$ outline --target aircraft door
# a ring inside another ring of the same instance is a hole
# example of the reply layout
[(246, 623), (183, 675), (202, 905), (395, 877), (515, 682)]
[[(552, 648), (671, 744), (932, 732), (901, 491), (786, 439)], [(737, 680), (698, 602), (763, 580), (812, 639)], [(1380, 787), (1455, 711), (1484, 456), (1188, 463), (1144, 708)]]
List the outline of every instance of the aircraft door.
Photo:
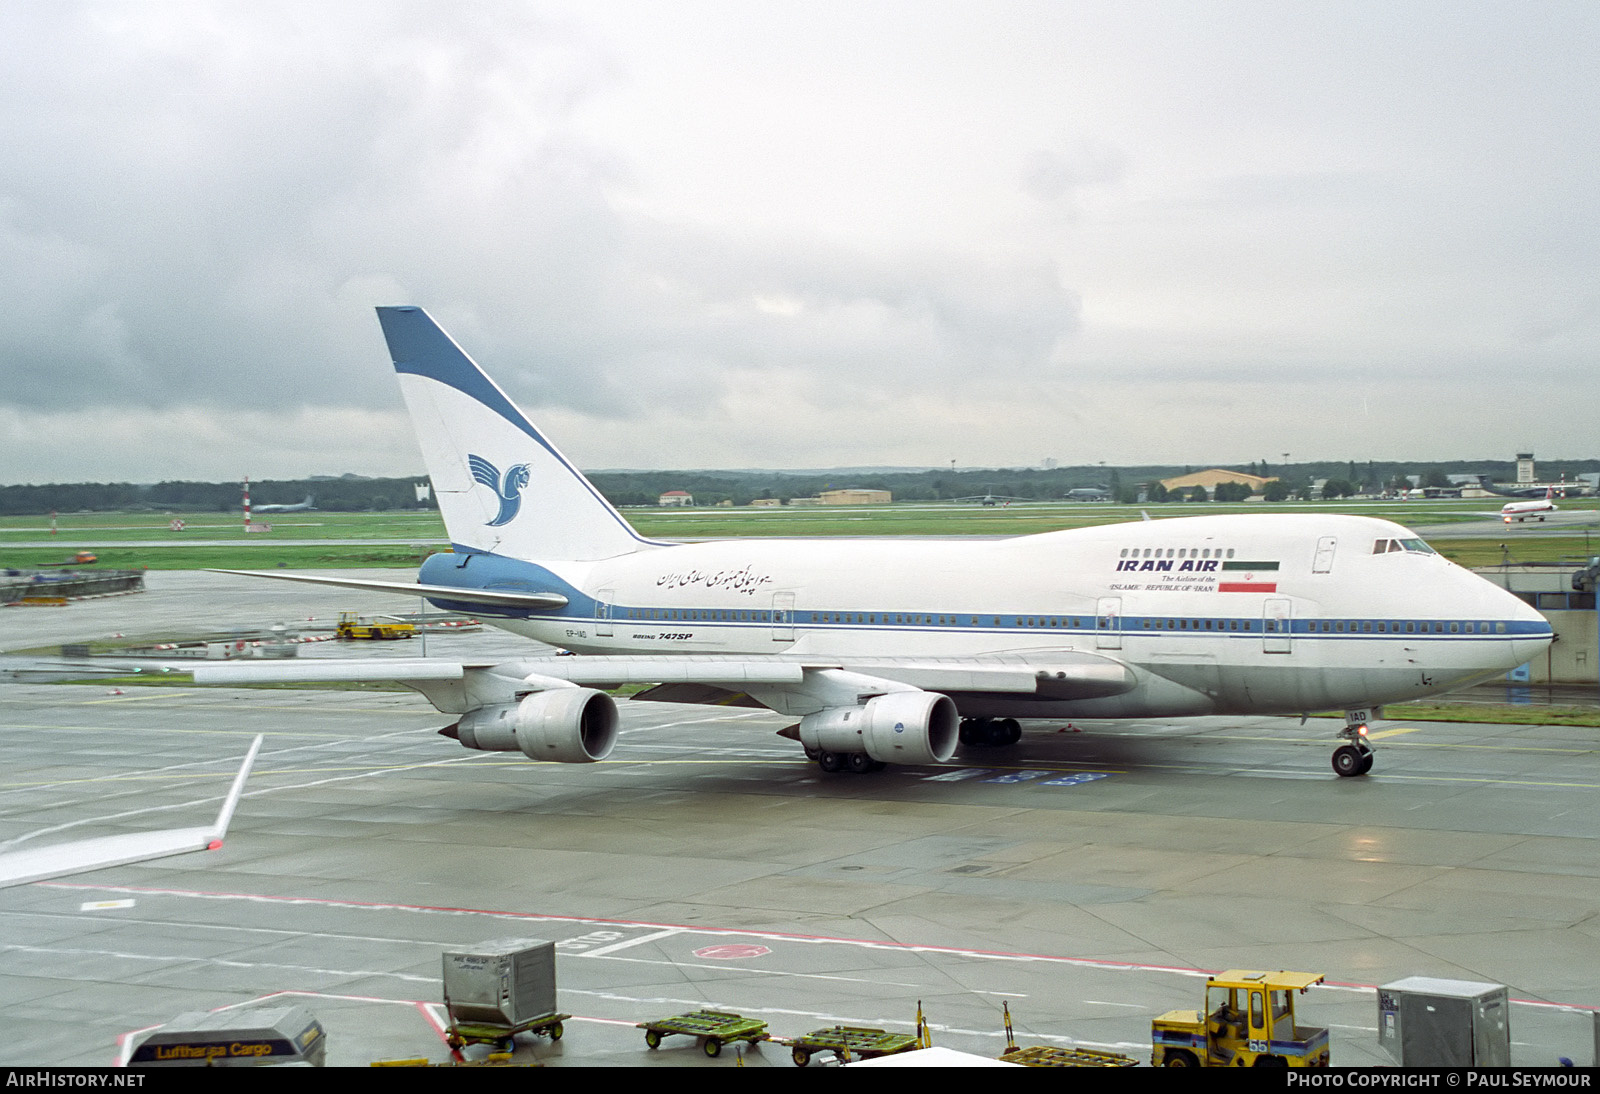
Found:
[(1337, 541), (1337, 537), (1325, 536), (1318, 540), (1312, 572), (1318, 574), (1331, 573)]
[(1249, 992), (1248, 1035), (1246, 1048), (1253, 1053), (1269, 1053), (1271, 1048), (1270, 1031), (1267, 1025), (1264, 1004), (1264, 992), (1260, 989), (1253, 989)]
[(1268, 598), (1263, 604), (1263, 649), (1265, 653), (1291, 653), (1292, 602), (1285, 598)]
[(1102, 597), (1097, 600), (1096, 645), (1098, 649), (1121, 649), (1121, 597)]
[(795, 592), (780, 592), (773, 594), (771, 623), (772, 627), (771, 637), (773, 641), (793, 642), (794, 638), (793, 613), (796, 596)]
[(602, 589), (597, 592), (595, 604), (595, 634), (599, 637), (609, 637), (613, 636), (612, 607), (615, 595), (615, 589)]

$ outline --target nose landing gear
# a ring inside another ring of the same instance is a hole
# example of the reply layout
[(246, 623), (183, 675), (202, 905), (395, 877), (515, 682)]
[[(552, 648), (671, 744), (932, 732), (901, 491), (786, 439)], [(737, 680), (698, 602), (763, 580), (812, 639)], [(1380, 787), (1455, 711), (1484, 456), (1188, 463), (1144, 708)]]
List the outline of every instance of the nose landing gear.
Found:
[(1334, 772), (1341, 777), (1353, 777), (1367, 774), (1373, 766), (1374, 752), (1367, 740), (1369, 719), (1375, 713), (1367, 710), (1346, 711), (1346, 724), (1340, 735), (1349, 742), (1335, 749), (1331, 761)]

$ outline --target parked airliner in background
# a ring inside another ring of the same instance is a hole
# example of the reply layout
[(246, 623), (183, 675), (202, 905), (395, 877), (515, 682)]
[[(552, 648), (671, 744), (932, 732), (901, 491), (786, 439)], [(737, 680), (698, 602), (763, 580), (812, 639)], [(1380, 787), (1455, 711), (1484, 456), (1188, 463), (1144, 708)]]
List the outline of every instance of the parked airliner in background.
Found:
[(870, 771), (888, 762), (931, 764), (949, 760), (958, 742), (1004, 744), (1020, 738), (1018, 719), (1115, 718), (1347, 712), (1333, 766), (1340, 775), (1361, 775), (1373, 765), (1365, 723), (1379, 704), (1424, 696), (1506, 672), (1544, 650), (1553, 636), (1547, 621), (1522, 601), (1440, 557), (1410, 531), (1389, 521), (1345, 515), (1216, 516), (1137, 522), (993, 540), (743, 540), (676, 545), (643, 539), (488, 377), (417, 307), (377, 309), (454, 547), (425, 561), (416, 584), (274, 573), (258, 575), (423, 596), (440, 608), (473, 612), (504, 628), (581, 654), (478, 665), (429, 659), (196, 666), (197, 682), (382, 679), (404, 681), (457, 720), (443, 732), (470, 748), (521, 752), (534, 759), (580, 762), (604, 759), (617, 739), (617, 707), (604, 690), (629, 682), (652, 684), (635, 699), (766, 707), (798, 720), (787, 731), (824, 770)]
[(1549, 497), (1551, 489), (1560, 497), (1583, 497), (1591, 491), (1586, 482), (1568, 482), (1564, 479), (1558, 484), (1516, 485), (1503, 485), (1495, 484), (1488, 475), (1478, 475), (1478, 486), (1489, 493), (1501, 496), (1515, 498), (1532, 498)]
[(314, 495), (307, 495), (303, 502), (292, 504), (278, 504), (258, 505), (253, 507), (254, 514), (279, 514), (309, 511), (314, 509)]
[(1502, 520), (1508, 524), (1515, 522), (1519, 523), (1527, 519), (1534, 518), (1542, 522), (1546, 514), (1556, 512), (1558, 507), (1553, 503), (1554, 488), (1547, 488), (1545, 495), (1542, 499), (1506, 503), (1501, 511)]

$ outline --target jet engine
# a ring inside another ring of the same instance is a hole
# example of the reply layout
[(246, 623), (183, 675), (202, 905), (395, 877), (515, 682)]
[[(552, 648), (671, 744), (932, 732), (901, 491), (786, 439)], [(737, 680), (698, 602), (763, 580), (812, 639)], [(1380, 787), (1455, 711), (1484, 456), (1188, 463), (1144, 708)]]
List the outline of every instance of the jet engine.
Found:
[(809, 750), (847, 754), (864, 753), (875, 761), (909, 764), (944, 763), (953, 753), (958, 739), (959, 717), (954, 703), (947, 695), (917, 690), (878, 695), (859, 706), (827, 709), (804, 717), (799, 724), (800, 740)]
[(569, 763), (593, 762), (605, 759), (616, 742), (619, 721), (614, 701), (607, 694), (590, 688), (562, 687), (528, 695), (518, 703), (480, 707), (465, 714), (458, 723), (441, 732), (456, 739), (467, 748), (491, 751), (520, 751), (530, 759)]

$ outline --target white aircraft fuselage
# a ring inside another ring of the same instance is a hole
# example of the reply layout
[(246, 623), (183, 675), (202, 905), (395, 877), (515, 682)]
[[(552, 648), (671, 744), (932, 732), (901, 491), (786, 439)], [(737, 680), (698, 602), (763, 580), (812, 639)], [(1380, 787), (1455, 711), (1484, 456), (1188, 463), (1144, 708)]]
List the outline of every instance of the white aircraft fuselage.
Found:
[(841, 661), (971, 658), (1047, 669), (1058, 661), (1128, 666), (1133, 685), (1116, 694), (1083, 696), (1075, 682), (1053, 692), (1046, 680), (1035, 695), (955, 694), (957, 706), (966, 717), (1121, 717), (1222, 713), (1295, 713), (1399, 701), (1454, 687), (1522, 665), (1549, 642), (1549, 623), (1522, 601), (1434, 553), (1402, 526), (1384, 520), (1331, 514), (1200, 517), (1130, 523), (996, 540), (747, 540), (679, 545), (585, 563), (527, 564), (495, 556), (437, 555), (423, 568), (423, 583), (465, 585), (484, 577), (486, 587), (562, 591), (571, 601), (561, 611), (492, 620), (507, 630), (585, 654), (770, 657)]

